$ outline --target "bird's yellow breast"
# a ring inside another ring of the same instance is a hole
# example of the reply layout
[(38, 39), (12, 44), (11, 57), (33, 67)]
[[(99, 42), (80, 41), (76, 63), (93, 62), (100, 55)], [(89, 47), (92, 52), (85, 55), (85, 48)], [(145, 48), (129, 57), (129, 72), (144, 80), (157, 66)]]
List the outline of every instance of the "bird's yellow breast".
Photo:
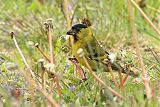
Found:
[(85, 64), (83, 60), (84, 59), (80, 57), (77, 53), (78, 49), (83, 48), (81, 49), (85, 50), (83, 44), (78, 41), (75, 43), (74, 44), (72, 48), (73, 49), (72, 52), (73, 54), (81, 65), (85, 66)]
[(83, 50), (84, 56), (87, 60), (87, 61), (92, 69), (93, 70), (97, 70), (95, 71), (102, 69), (100, 70), (104, 69), (103, 70), (105, 69), (104, 65), (100, 62), (98, 62), (95, 60), (89, 58), (88, 55), (92, 54), (87, 52), (89, 51), (86, 50), (87, 45), (86, 47), (87, 43), (81, 43), (80, 41), (76, 41), (78, 42), (74, 43), (73, 47), (72, 50), (73, 48), (72, 52), (73, 54), (80, 64), (86, 67), (87, 67), (85, 61), (84, 63), (84, 59), (77, 54), (77, 52), (81, 47)]

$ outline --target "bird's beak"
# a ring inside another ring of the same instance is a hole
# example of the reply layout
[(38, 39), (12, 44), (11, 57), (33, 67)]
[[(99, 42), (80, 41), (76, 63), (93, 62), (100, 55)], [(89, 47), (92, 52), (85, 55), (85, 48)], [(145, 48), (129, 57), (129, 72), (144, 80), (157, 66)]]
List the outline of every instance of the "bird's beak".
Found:
[(72, 30), (70, 30), (65, 34), (70, 35), (74, 35), (76, 33)]

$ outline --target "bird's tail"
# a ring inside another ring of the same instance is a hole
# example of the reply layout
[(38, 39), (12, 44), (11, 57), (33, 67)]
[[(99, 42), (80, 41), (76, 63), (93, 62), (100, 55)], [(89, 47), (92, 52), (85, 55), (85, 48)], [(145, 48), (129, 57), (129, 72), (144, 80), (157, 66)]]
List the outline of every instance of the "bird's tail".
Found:
[(138, 77), (138, 74), (135, 72), (131, 70), (126, 68), (126, 69), (122, 67), (122, 66), (116, 63), (115, 65), (115, 63), (113, 64), (112, 62), (111, 66), (112, 70), (116, 71), (120, 70), (122, 73), (127, 74), (133, 77)]

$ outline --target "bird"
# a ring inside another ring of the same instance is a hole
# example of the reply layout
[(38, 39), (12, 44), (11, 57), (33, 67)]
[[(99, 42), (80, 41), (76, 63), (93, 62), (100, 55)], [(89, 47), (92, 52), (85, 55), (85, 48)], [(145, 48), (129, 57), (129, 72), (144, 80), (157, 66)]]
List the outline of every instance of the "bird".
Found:
[(71, 36), (73, 38), (73, 42), (71, 47), (73, 56), (74, 56), (80, 65), (81, 65), (89, 69), (84, 60), (81, 56), (77, 53), (79, 49), (82, 49), (84, 54), (84, 56), (89, 64), (93, 71), (104, 71), (108, 72), (110, 71), (109, 67), (111, 67), (112, 70), (115, 71), (121, 70), (122, 73), (127, 74), (127, 72), (130, 76), (137, 77), (137, 74), (130, 70), (131, 71), (129, 71), (121, 66), (121, 65), (115, 62), (112, 62), (109, 56), (110, 54), (105, 50), (100, 45), (95, 37), (94, 36), (91, 27), (84, 24), (78, 23), (79, 24), (74, 24), (71, 28), (66, 34)]

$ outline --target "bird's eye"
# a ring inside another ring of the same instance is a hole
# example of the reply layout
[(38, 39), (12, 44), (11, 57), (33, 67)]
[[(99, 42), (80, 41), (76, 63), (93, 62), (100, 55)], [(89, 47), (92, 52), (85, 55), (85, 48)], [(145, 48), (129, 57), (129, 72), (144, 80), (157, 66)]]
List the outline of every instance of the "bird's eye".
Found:
[(73, 27), (72, 26), (72, 30), (75, 30), (77, 28)]

